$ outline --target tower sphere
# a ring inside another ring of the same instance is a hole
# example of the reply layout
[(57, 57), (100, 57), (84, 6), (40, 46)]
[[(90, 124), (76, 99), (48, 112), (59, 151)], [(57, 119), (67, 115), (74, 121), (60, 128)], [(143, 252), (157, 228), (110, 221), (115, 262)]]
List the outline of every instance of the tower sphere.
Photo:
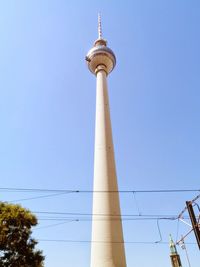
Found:
[(110, 48), (107, 47), (107, 43), (106, 40), (100, 38), (96, 40), (92, 49), (90, 49), (86, 57), (86, 59), (88, 66), (89, 70), (94, 74), (95, 74), (99, 71), (98, 70), (103, 68), (106, 72), (108, 74), (113, 70), (116, 64), (116, 58), (113, 52)]

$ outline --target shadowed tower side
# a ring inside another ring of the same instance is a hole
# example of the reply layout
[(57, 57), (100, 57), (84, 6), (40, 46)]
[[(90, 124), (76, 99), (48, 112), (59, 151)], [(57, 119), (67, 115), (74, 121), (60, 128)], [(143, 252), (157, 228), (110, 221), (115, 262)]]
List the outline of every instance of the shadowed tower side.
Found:
[(112, 50), (107, 47), (107, 41), (102, 38), (101, 19), (99, 14), (98, 19), (98, 38), (95, 42), (93, 48), (87, 53), (86, 60), (90, 71), (96, 75), (96, 115), (95, 138), (94, 168), (93, 203), (92, 233), (91, 254), (91, 267), (126, 267), (125, 253), (121, 217), (117, 179), (116, 172), (112, 134), (109, 106), (109, 102), (107, 84), (107, 76), (114, 68), (116, 63), (116, 59)]

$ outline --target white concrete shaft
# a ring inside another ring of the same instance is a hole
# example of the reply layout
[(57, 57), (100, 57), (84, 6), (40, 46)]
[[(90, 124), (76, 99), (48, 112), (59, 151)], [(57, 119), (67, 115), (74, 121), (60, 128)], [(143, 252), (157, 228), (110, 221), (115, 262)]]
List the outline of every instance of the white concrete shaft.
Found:
[[(91, 267), (126, 267), (125, 253), (123, 239), (123, 233), (122, 228), (118, 189), (116, 173), (112, 135), (110, 116), (106, 74), (104, 70), (100, 70), (97, 74), (97, 84), (96, 107), (96, 119), (95, 142), (94, 176), (93, 209), (92, 234), (91, 263)], [(97, 192), (99, 191), (108, 191), (106, 192)], [(109, 191), (116, 191), (112, 193)]]

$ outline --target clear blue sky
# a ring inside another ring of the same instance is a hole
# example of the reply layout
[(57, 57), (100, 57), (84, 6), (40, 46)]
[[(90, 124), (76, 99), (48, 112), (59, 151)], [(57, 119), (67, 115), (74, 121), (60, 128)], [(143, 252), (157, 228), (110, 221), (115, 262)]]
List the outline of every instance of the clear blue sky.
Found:
[[(84, 58), (97, 36), (97, 14), (99, 10), (102, 14), (103, 34), (117, 56), (117, 66), (109, 78), (109, 91), (113, 131), (119, 186), (120, 190), (185, 189), (200, 189), (200, 104), (200, 26), (200, 0), (144, 0), (108, 1), (26, 0), (6, 1), (0, 0), (0, 6), (0, 175), (1, 187), (92, 190), (95, 105), (95, 77), (88, 71)], [(92, 201), (91, 194), (66, 194), (52, 197), (14, 201), (20, 199), (49, 195), (43, 192), (39, 193), (0, 192), (1, 201), (12, 201), (19, 203), (35, 212), (40, 211), (91, 213)], [(138, 207), (141, 214), (167, 214), (178, 215), (185, 205), (185, 201), (194, 198), (199, 192), (190, 193), (158, 194), (121, 194), (122, 214), (138, 214)], [(88, 267), (90, 259), (90, 243), (54, 242), (39, 241), (39, 246), (46, 256), (46, 267)], [(170, 266), (168, 244), (126, 244), (127, 266), (134, 266), (166, 267)], [(91, 240), (91, 221), (80, 221), (34, 230), (33, 235), (39, 239)], [(125, 241), (147, 241), (154, 242), (160, 239), (156, 220), (152, 221), (123, 221)], [(178, 236), (187, 232), (188, 228), (174, 221), (159, 221), (163, 241), (168, 241), (169, 232), (176, 238), (178, 228)], [(199, 252), (196, 245), (187, 245), (192, 267), (199, 267)], [(40, 220), (40, 227), (45, 227), (62, 221)], [(187, 266), (184, 250), (179, 249), (184, 267)], [(192, 233), (186, 241), (195, 242)], [(37, 214), (41, 220), (45, 215)]]

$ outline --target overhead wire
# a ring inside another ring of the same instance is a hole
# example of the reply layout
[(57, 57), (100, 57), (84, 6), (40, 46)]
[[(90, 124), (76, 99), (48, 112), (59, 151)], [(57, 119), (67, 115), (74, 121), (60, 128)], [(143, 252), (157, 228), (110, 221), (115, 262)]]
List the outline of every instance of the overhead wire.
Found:
[(53, 197), (57, 196), (64, 195), (71, 193), (72, 192), (60, 192), (62, 193), (58, 193), (47, 195), (45, 195), (34, 197), (25, 198), (17, 199), (9, 201), (9, 202), (14, 203), (12, 202), (26, 201), (38, 199)]
[[(165, 217), (157, 218), (143, 218), (139, 217), (141, 218), (77, 218), (73, 219), (76, 220), (80, 222), (81, 221), (146, 221), (169, 220), (173, 221), (177, 219), (178, 218), (169, 218)], [(53, 219), (38, 219), (41, 221), (63, 221), (67, 219), (64, 218), (65, 219), (61, 218), (55, 219), (57, 218)], [(70, 218), (68, 219), (67, 220), (71, 219)]]
[[(177, 219), (178, 217), (177, 215), (173, 215), (169, 214), (168, 215), (164, 214), (139, 214), (141, 215), (135, 214), (113, 214), (95, 213), (90, 213), (72, 212), (63, 212), (45, 211), (34, 211), (32, 212), (36, 214), (51, 215), (63, 215), (80, 216), (93, 216), (110, 217), (115, 217), (113, 218), (122, 217), (140, 217), (138, 218), (147, 217), (154, 217), (155, 219), (159, 219), (165, 217), (173, 219)], [(187, 216), (183, 217), (186, 218), (190, 218)]]
[(157, 219), (157, 226), (159, 234), (160, 240), (156, 241), (156, 243), (161, 243), (162, 241), (162, 236), (159, 223), (159, 219)]
[(73, 219), (75, 220), (70, 220), (59, 223), (48, 225), (35, 228), (34, 231), (37, 230), (49, 228), (53, 227), (58, 226), (72, 222), (76, 222), (80, 221), (77, 219)]
[[(142, 244), (151, 245), (153, 244), (158, 245), (162, 244), (165, 245), (170, 243), (168, 242), (163, 241), (158, 243), (157, 241), (122, 241), (124, 242), (120, 241), (101, 241), (83, 240), (77, 240), (59, 239), (38, 239), (39, 242), (54, 242), (71, 243), (117, 243), (134, 244)], [(187, 245), (196, 245), (196, 243), (194, 242), (188, 242)]]
[(47, 192), (62, 193), (60, 192), (67, 193), (110, 193), (175, 193), (194, 192), (200, 192), (200, 189), (161, 189), (143, 190), (125, 190), (113, 191), (111, 190), (107, 191), (99, 190), (95, 191), (91, 190), (79, 190), (61, 189), (50, 189), (32, 188), (20, 188), (4, 187), (0, 187), (0, 191), (9, 192), (32, 192), (36, 193), (41, 192)]
[(135, 201), (136, 208), (138, 212), (138, 215), (141, 215), (140, 209), (138, 203), (136, 196), (136, 192), (133, 192), (134, 201)]
[[(70, 212), (39, 211), (35, 211), (34, 213), (40, 216), (44, 215), (47, 217), (39, 217), (38, 220), (41, 221), (60, 221), (60, 222), (48, 225), (35, 228), (34, 230), (38, 230), (57, 226), (66, 224), (72, 222), (76, 222), (98, 220), (111, 220), (134, 221), (138, 221), (142, 220), (145, 221), (156, 220), (159, 234), (160, 240), (153, 242), (140, 242), (134, 241), (126, 242), (124, 243), (141, 244), (163, 244), (168, 243), (162, 241), (162, 234), (160, 229), (159, 220), (169, 220), (174, 221), (179, 219), (178, 215), (146, 214), (141, 214), (138, 203), (136, 197), (136, 193), (172, 193), (195, 192), (200, 191), (199, 189), (179, 189), (157, 190), (132, 190), (110, 191), (103, 191), (81, 190), (46, 189), (24, 188), (5, 188), (1, 187), (0, 191), (6, 192), (31, 193), (52, 193), (52, 194), (36, 196), (27, 198), (23, 198), (14, 200), (11, 202), (24, 201), (34, 199), (46, 198), (51, 197), (63, 195), (71, 193), (119, 193), (131, 193), (133, 194), (138, 214), (94, 214), (90, 213)], [(83, 240), (59, 240), (45, 239), (41, 239), (38, 241), (61, 242), (86, 243), (91, 243), (91, 241)], [(188, 219), (189, 217), (184, 216), (185, 219)], [(63, 216), (70, 216), (68, 217), (61, 217)], [(48, 217), (51, 215), (53, 217)]]
[[(98, 219), (98, 217), (102, 219), (112, 218), (115, 219), (130, 219), (134, 220), (153, 219), (158, 220), (156, 219), (163, 220), (174, 220), (178, 219), (178, 215), (168, 214), (119, 214), (94, 213), (78, 212), (64, 212), (50, 211), (44, 210), (46, 211), (33, 210), (32, 213), (37, 215), (39, 219), (44, 220), (52, 220), (56, 219), (57, 220), (61, 219), (61, 220), (65, 219), (69, 219), (69, 215), (71, 219), (71, 215), (72, 216), (80, 218), (92, 219), (92, 215), (94, 219)], [(184, 219), (189, 219), (189, 217), (184, 215)], [(68, 216), (67, 218), (62, 216)], [(23, 209), (21, 212), (24, 213)]]

